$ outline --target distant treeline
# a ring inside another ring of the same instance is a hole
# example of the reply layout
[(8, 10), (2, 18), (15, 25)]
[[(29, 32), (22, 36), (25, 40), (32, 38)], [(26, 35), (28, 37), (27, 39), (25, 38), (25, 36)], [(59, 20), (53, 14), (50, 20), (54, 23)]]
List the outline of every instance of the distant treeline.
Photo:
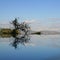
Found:
[(35, 32), (30, 34), (36, 34), (40, 35), (42, 33), (40, 32)]

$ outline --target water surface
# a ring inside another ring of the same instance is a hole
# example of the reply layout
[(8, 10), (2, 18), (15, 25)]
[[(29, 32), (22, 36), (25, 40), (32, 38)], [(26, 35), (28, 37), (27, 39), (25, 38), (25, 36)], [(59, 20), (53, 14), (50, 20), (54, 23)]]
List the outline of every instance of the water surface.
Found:
[(1, 37), (0, 38), (0, 60), (60, 60), (60, 35), (32, 35), (28, 36), (24, 35), (25, 36), (19, 36), (19, 38), (17, 37), (3, 37), (5, 38)]

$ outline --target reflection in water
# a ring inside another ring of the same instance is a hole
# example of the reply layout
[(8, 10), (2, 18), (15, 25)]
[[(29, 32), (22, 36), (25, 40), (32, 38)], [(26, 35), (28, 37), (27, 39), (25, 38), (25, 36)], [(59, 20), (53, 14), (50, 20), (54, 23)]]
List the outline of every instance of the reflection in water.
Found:
[[(17, 34), (0, 34), (0, 38), (6, 38), (6, 39), (9, 38), (13, 37), (14, 39), (13, 38), (11, 43), (10, 41), (12, 40), (9, 41), (14, 48), (16, 49), (18, 47), (19, 43), (23, 45), (25, 45), (25, 43), (28, 43), (30, 39), (30, 35), (28, 34), (21, 35)], [(4, 40), (4, 41), (5, 41), (6, 40)], [(3, 40), (3, 39), (2, 39), (2, 40)]]
[(20, 43), (24, 45), (26, 44), (24, 43), (28, 43), (30, 39), (30, 36), (25, 34), (26, 35), (23, 35), (19, 37), (18, 37), (15, 35), (13, 35), (14, 39), (12, 43), (12, 46), (16, 48), (17, 48), (18, 44)]
[[(60, 48), (60, 35), (31, 35), (31, 41), (30, 41), (30, 35), (28, 34), (19, 35), (19, 34), (0, 34), (0, 42), (9, 42), (9, 44), (11, 44), (12, 47), (14, 47), (16, 49), (18, 47), (19, 44), (21, 44), (23, 45), (26, 46), (26, 45), (31, 45), (31, 46), (46, 46), (46, 47), (53, 47), (54, 48), (55, 47), (55, 48)], [(30, 43), (31, 42), (31, 43)]]
[[(30, 60), (28, 59), (33, 60), (58, 60), (59, 59), (60, 60), (60, 34), (59, 36), (55, 35), (57, 36), (53, 35), (49, 36), (51, 35), (47, 36), (49, 35), (31, 35), (31, 41), (30, 39), (30, 35), (25, 35), (27, 34), (23, 35), (19, 35), (11, 34), (12, 35), (8, 34), (10, 35), (6, 34), (2, 35), (4, 34), (0, 35), (0, 41), (3, 40), (4, 41), (6, 40), (4, 39), (5, 37), (7, 42), (8, 40), (10, 41), (5, 43), (5, 44), (0, 42), (0, 56), (0, 60), (4, 60), (8, 59), (9, 60), (14, 60), (12, 59), (17, 60)], [(20, 49), (15, 51), (15, 50), (16, 49), (17, 49), (20, 44), (24, 45), (23, 49), (22, 50)], [(11, 43), (10, 47), (11, 46), (15, 48), (15, 49), (12, 48), (9, 47), (9, 43), (10, 45)], [(30, 46), (26, 48), (25, 49), (26, 44)], [(2, 39), (1, 38), (2, 36)], [(31, 47), (32, 46), (34, 47)]]

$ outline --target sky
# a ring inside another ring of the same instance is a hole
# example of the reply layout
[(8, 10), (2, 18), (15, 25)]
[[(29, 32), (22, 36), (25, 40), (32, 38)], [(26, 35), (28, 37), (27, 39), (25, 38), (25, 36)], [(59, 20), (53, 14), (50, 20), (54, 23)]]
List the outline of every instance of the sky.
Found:
[(42, 30), (40, 29), (45, 30), (43, 29), (47, 30), (51, 30), (49, 29), (56, 30), (60, 30), (60, 0), (0, 0), (0, 22), (7, 22), (8, 20), (8, 22), (14, 19), (15, 18), (19, 17), (19, 20), (20, 22), (26, 20), (31, 21), (35, 21), (31, 23), (32, 29), (35, 30)]

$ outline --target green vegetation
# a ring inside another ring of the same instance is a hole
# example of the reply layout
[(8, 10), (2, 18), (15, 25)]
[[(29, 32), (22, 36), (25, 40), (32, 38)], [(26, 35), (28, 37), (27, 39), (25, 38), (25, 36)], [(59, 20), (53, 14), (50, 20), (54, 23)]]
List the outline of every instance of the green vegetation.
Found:
[(20, 31), (15, 29), (11, 30), (12, 29), (6, 29), (8, 28), (4, 29), (1, 29), (0, 32), (0, 37), (4, 37), (2, 38), (7, 37), (16, 36), (21, 33), (20, 32)]
[(2, 29), (0, 30), (0, 34), (20, 34), (20, 31), (16, 29), (10, 30), (12, 29), (8, 29), (6, 28), (7, 29)]

